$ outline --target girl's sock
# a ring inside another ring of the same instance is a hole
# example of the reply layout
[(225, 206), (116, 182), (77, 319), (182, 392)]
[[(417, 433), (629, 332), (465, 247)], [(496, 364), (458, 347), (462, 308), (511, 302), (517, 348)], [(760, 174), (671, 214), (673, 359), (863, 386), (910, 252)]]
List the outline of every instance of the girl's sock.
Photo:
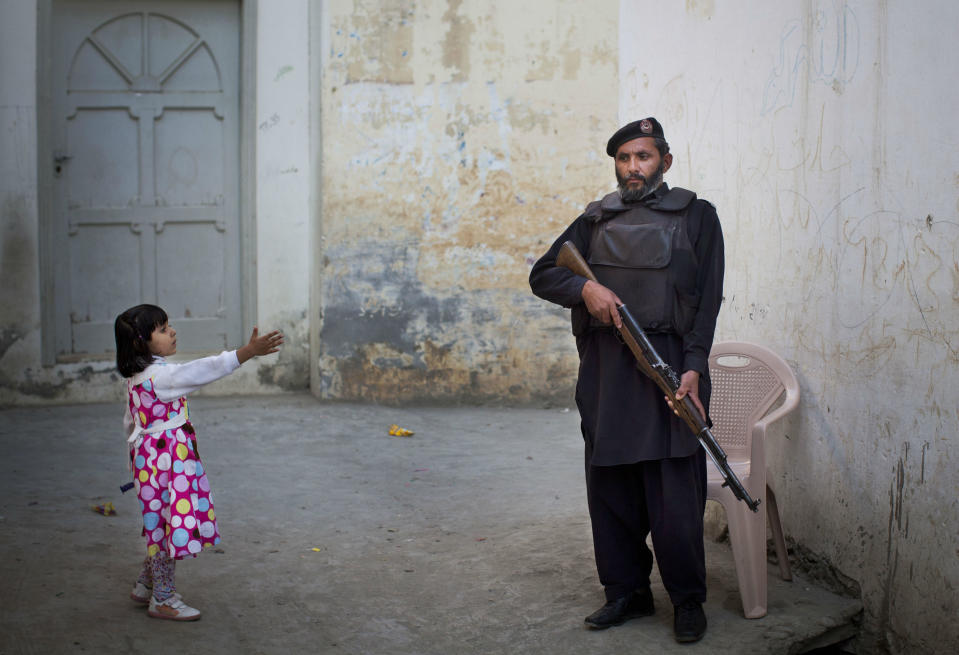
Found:
[(175, 560), (169, 556), (166, 552), (160, 551), (151, 558), (149, 558), (153, 585), (153, 596), (157, 601), (161, 603), (165, 601), (175, 594)]

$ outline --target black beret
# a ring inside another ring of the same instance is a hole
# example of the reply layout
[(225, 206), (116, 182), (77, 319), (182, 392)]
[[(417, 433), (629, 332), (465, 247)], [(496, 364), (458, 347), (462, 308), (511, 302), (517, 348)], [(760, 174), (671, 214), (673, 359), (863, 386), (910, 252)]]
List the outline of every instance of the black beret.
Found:
[(665, 139), (663, 129), (660, 123), (654, 117), (648, 117), (643, 119), (632, 122), (619, 129), (609, 140), (606, 149), (607, 154), (612, 157), (615, 157), (617, 150), (622, 144), (634, 139), (644, 137), (657, 137)]

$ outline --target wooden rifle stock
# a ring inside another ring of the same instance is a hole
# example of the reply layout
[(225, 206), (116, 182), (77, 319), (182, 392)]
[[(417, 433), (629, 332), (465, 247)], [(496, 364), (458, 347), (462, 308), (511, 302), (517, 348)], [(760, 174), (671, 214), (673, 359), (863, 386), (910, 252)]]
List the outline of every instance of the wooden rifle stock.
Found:
[[(752, 499), (735, 473), (728, 465), (727, 456), (711, 431), (709, 422), (702, 416), (690, 397), (686, 395), (678, 401), (676, 395), (680, 385), (679, 377), (660, 356), (649, 341), (644, 331), (623, 304), (618, 307), (622, 323), (618, 331), (623, 341), (634, 355), (641, 369), (660, 389), (672, 404), (674, 409), (693, 432), (724, 478), (723, 486), (728, 486), (736, 497), (746, 503), (753, 512), (757, 512), (760, 501)], [(598, 284), (597, 278), (582, 255), (571, 241), (566, 241), (562, 246), (556, 259), (556, 265), (567, 269)]]

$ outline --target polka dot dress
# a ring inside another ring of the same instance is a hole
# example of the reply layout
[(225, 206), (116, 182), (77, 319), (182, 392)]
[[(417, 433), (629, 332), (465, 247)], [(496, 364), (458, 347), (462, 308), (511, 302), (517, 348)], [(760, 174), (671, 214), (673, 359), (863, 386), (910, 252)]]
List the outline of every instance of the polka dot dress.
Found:
[[(152, 556), (161, 551), (176, 559), (197, 555), (201, 551), (220, 542), (209, 482), (198, 453), (195, 433), (188, 419), (182, 426), (161, 432), (144, 434), (140, 445), (131, 454), (135, 485), (142, 512), (148, 555)], [(152, 381), (148, 379), (131, 387), (129, 395), (131, 411), (141, 426), (165, 422), (183, 413), (188, 417), (187, 401), (184, 397), (167, 404), (158, 399), (153, 390)]]

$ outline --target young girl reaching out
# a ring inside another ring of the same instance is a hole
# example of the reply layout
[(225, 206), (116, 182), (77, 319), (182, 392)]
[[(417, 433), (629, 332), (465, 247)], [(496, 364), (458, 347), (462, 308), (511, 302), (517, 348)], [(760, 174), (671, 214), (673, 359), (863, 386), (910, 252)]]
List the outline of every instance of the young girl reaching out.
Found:
[(181, 364), (168, 363), (165, 358), (177, 353), (176, 331), (169, 325), (168, 316), (160, 307), (144, 304), (128, 309), (114, 321), (118, 371), (127, 379), (128, 407), (124, 419), (136, 491), (143, 515), (143, 532), (147, 541), (147, 555), (131, 596), (134, 601), (149, 606), (148, 612), (151, 617), (178, 620), (197, 620), (201, 615), (199, 611), (186, 605), (176, 591), (174, 582), (175, 562), (220, 542), (209, 483), (199, 456), (195, 432), (190, 422), (186, 395), (231, 373), (250, 358), (277, 352), (284, 339), (278, 330), (260, 337), (255, 327), (248, 343), (239, 349)]

